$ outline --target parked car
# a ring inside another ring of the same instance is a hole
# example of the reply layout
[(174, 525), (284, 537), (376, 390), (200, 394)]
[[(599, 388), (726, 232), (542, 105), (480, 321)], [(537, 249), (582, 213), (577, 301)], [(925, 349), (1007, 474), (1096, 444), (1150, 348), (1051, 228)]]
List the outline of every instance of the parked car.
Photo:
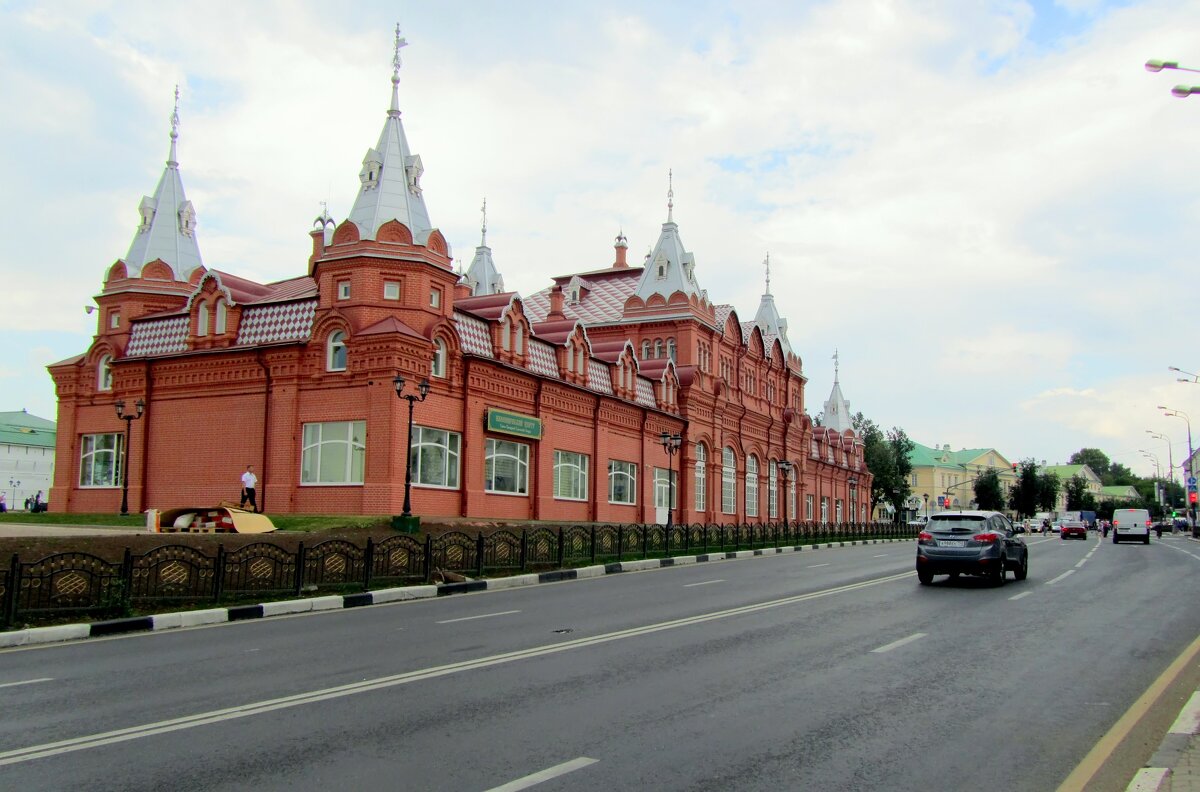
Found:
[(1140, 541), (1145, 544), (1149, 544), (1150, 538), (1149, 534), (1152, 523), (1149, 513), (1146, 509), (1114, 509), (1112, 523), (1112, 540), (1114, 544), (1123, 541)]
[(1061, 524), (1060, 535), (1062, 539), (1072, 538), (1087, 539), (1087, 528), (1085, 523), (1081, 521), (1065, 521)]
[(929, 584), (935, 575), (947, 574), (953, 577), (962, 574), (991, 578), (998, 585), (1005, 584), (1007, 571), (1012, 570), (1015, 580), (1024, 580), (1028, 573), (1028, 547), (1016, 533), (1010, 521), (1002, 513), (991, 511), (950, 511), (933, 515), (925, 528), (918, 536), (916, 566), (919, 581), (923, 585)]

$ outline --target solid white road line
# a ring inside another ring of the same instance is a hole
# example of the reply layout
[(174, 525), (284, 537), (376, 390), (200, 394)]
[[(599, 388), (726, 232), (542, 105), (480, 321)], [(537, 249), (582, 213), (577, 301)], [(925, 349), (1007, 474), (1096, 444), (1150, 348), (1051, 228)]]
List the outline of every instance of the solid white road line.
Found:
[(927, 633), (916, 633), (907, 637), (872, 650), (872, 653), (885, 653), (913, 642), (927, 636)]
[(879, 555), (874, 555), (871, 557), (876, 558), (881, 558), (888, 557), (889, 554), (877, 554)]
[(6, 683), (0, 683), (0, 688), (4, 688), (51, 681), (53, 681), (53, 678), (38, 678), (22, 681)]
[(810, 565), (805, 568), (810, 568), (808, 569), (814, 568), (823, 567), (831, 565), (830, 563), (821, 563), (823, 564), (818, 564)]
[(447, 624), (474, 620), (493, 617), (513, 614), (522, 612), (519, 610), (511, 610), (507, 611), (459, 618), (439, 621), (435, 622), (437, 624)]
[(716, 579), (689, 584), (685, 584), (684, 587), (691, 587), (702, 586), (717, 583), (725, 582), (725, 579)]
[(1200, 555), (1198, 555), (1180, 547), (1176, 547), (1170, 544), (1161, 544), (1161, 546), (1179, 552), (1183, 553), (1192, 557), (1200, 561)]
[(580, 757), (575, 759), (546, 769), (491, 789), (486, 792), (514, 792), (525, 789), (596, 763), (598, 760), (585, 757)]
[(1062, 574), (1050, 580), (1046, 581), (1045, 585), (1052, 585), (1073, 574), (1075, 570), (1073, 568), (1072, 570), (1068, 570)]
[(1191, 697), (1170, 729), (1168, 733), (1193, 735), (1200, 730), (1200, 691), (1196, 691)]
[(1012, 601), (1018, 600), (1028, 596), (1033, 592), (1029, 591), (1026, 591), (1008, 598), (1011, 602)]
[(916, 572), (905, 572), (773, 600), (582, 638), (544, 645), (321, 689), (94, 734), (0, 752), (0, 766), (162, 734), (397, 686), (613, 642), (820, 599), (873, 587), (882, 584), (911, 579)]

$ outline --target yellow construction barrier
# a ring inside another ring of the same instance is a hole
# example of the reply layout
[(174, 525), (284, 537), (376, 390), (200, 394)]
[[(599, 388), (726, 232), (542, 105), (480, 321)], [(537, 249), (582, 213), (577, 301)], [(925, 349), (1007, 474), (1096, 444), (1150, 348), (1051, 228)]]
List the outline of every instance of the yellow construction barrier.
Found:
[(176, 508), (162, 511), (158, 517), (158, 532), (219, 533), (244, 533), (248, 534), (272, 532), (276, 529), (268, 516), (248, 511), (226, 504), (211, 508)]

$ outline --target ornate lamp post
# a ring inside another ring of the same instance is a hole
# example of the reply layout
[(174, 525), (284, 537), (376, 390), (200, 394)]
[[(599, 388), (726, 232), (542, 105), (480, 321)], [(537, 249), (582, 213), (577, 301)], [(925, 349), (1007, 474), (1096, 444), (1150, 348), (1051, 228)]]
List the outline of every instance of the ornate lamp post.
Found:
[(850, 476), (848, 480), (849, 496), (851, 507), (850, 523), (859, 522), (858, 517), (858, 505), (857, 494), (858, 478), (855, 476)]
[(671, 475), (673, 471), (673, 458), (682, 446), (682, 435), (677, 433), (673, 434), (663, 431), (660, 435), (660, 441), (665, 451), (668, 455), (668, 495), (666, 531), (670, 532), (673, 524), (672, 515), (672, 506), (674, 502), (674, 480)]
[(17, 496), (17, 489), (21, 486), (21, 482), (10, 478), (9, 485), (13, 490), (13, 500), (11, 509), (15, 511), (16, 510)]
[(786, 460), (780, 460), (777, 465), (783, 479), (784, 501), (784, 511), (785, 523), (791, 521), (789, 514), (789, 505), (791, 498), (791, 493), (788, 487), (788, 481), (793, 468), (793, 463)]
[(140, 398), (135, 403), (136, 414), (128, 414), (124, 412), (126, 404), (124, 400), (119, 400), (114, 404), (117, 417), (126, 422), (126, 426), (123, 453), (123, 469), (121, 474), (122, 484), (122, 496), (120, 516), (128, 516), (128, 498), (129, 458), (131, 427), (132, 421), (142, 418), (145, 407), (144, 401)]
[(1166, 415), (1170, 417), (1180, 417), (1184, 419), (1187, 426), (1188, 448), (1187, 476), (1188, 492), (1188, 509), (1190, 526), (1195, 530), (1196, 524), (1196, 504), (1191, 502), (1192, 490), (1191, 479), (1194, 475), (1192, 468), (1193, 451), (1191, 430), (1190, 427), (1190, 420), (1186, 413), (1159, 405), (1158, 409), (1163, 410)]
[(925, 516), (927, 523), (929, 519), (929, 504), (928, 506), (929, 497), (928, 493), (923, 493), (922, 497), (924, 504)]
[(411, 503), (410, 499), (411, 483), (411, 464), (413, 413), (414, 403), (423, 402), (429, 393), (430, 385), (427, 379), (423, 379), (418, 386), (419, 395), (403, 393), (406, 380), (401, 375), (397, 374), (393, 381), (395, 391), (397, 396), (408, 401), (408, 436), (405, 472), (405, 490), (402, 516), (406, 520), (406, 529), (411, 521)]

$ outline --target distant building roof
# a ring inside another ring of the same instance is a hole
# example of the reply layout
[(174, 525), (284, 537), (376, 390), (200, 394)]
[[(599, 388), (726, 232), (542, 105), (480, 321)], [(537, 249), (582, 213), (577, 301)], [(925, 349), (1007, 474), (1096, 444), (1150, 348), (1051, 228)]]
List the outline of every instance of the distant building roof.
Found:
[(0, 412), (0, 444), (19, 445), (54, 448), (57, 429), (55, 422), (32, 415), (24, 411), (17, 412)]

